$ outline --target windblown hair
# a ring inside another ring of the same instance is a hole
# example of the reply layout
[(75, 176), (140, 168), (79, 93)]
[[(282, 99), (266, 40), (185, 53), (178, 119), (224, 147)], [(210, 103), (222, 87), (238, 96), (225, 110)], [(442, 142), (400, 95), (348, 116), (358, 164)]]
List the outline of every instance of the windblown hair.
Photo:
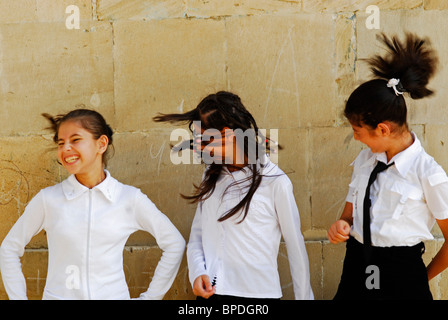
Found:
[[(245, 180), (233, 183), (227, 187), (226, 191), (237, 184), (251, 182), (247, 192), (239, 203), (217, 220), (221, 222), (228, 219), (238, 213), (244, 212), (240, 222), (244, 220), (248, 212), (250, 203), (255, 192), (261, 183), (262, 177), (260, 170), (263, 166), (263, 159), (258, 159), (258, 154), (264, 154), (266, 140), (264, 136), (261, 142), (257, 137), (262, 136), (254, 118), (244, 106), (238, 96), (232, 93), (224, 91), (221, 91), (214, 94), (210, 94), (201, 101), (195, 109), (181, 114), (160, 114), (152, 119), (157, 122), (184, 123), (188, 123), (190, 130), (193, 131), (192, 126), (194, 121), (200, 121), (201, 126), (204, 130), (211, 129), (216, 129), (221, 131), (226, 127), (233, 130), (237, 136), (238, 131), (254, 130), (255, 135), (244, 140), (244, 146), (240, 146), (244, 153), (245, 157), (254, 156), (248, 154), (249, 150), (254, 146), (262, 149), (257, 149), (256, 156), (257, 164), (252, 163), (247, 165), (252, 174)], [(204, 174), (204, 178), (199, 186), (194, 185), (196, 190), (192, 196), (180, 195), (185, 199), (190, 200), (191, 203), (199, 203), (209, 198), (215, 190), (216, 183), (224, 168), (223, 164), (212, 163), (207, 168)], [(243, 140), (237, 139), (237, 143)]]
[(102, 158), (103, 165), (106, 167), (110, 157), (109, 153), (110, 145), (113, 149), (113, 131), (109, 125), (106, 122), (102, 115), (96, 111), (83, 108), (83, 105), (78, 105), (79, 108), (71, 111), (65, 114), (61, 114), (54, 116), (52, 116), (47, 113), (42, 114), (50, 123), (50, 127), (46, 128), (54, 132), (53, 140), (56, 144), (59, 138), (58, 136), (59, 128), (64, 122), (71, 121), (79, 122), (83, 128), (92, 134), (94, 139), (99, 139), (103, 135), (107, 136), (109, 143), (108, 147)]
[(375, 79), (366, 82), (359, 86), (350, 96), (346, 104), (344, 114), (350, 122), (359, 126), (364, 124), (374, 129), (380, 123), (386, 121), (394, 122), (400, 127), (407, 126), (407, 106), (403, 95), (395, 93), (394, 89), (386, 85), (391, 78), (399, 79), (397, 90), (407, 94), (413, 99), (420, 99), (432, 95), (433, 91), (427, 88), (428, 83), (435, 72), (438, 59), (435, 52), (430, 46), (429, 39), (423, 39), (411, 33), (406, 33), (405, 41), (400, 42), (396, 36), (389, 39), (384, 33), (377, 37), (386, 46), (387, 54), (384, 56), (376, 55), (367, 60)]

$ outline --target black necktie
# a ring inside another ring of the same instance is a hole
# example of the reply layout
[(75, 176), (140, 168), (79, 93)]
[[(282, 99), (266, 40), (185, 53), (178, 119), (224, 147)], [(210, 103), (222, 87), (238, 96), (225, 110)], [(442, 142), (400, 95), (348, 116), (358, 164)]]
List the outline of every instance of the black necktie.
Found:
[(370, 209), (371, 205), (370, 194), (370, 188), (379, 173), (385, 170), (394, 164), (394, 163), (387, 165), (385, 163), (378, 161), (377, 165), (373, 170), (369, 178), (368, 184), (366, 190), (363, 205), (363, 239), (365, 247), (370, 247), (371, 245), (370, 219)]

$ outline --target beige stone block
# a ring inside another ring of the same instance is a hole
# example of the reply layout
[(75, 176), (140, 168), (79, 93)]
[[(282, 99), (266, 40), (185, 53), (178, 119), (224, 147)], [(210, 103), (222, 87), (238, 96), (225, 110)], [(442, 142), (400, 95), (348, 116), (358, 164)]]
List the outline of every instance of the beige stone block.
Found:
[(35, 21), (36, 17), (36, 11), (35, 0), (19, 0), (15, 1), (0, 1), (0, 24), (4, 23), (8, 23), (25, 22)]
[(331, 224), (338, 219), (345, 205), (345, 200), (348, 190), (348, 186), (351, 180), (352, 168), (350, 165), (364, 147), (360, 142), (354, 140), (352, 129), (347, 127), (339, 128), (313, 128), (311, 132), (311, 141), (312, 146), (310, 152), (312, 156), (311, 165), (312, 193), (312, 228), (328, 230)]
[[(23, 213), (27, 204), (41, 189), (58, 183), (62, 178), (62, 170), (57, 163), (57, 159), (56, 152), (50, 149), (54, 144), (47, 139), (37, 136), (24, 137), (2, 138), (0, 140), (0, 219), (2, 223), (0, 225), (0, 240), (1, 242), (17, 220)], [(46, 247), (46, 240), (44, 232), (41, 232), (31, 240), (27, 247), (32, 248), (39, 248)]]
[(310, 276), (311, 284), (313, 291), (315, 301), (316, 300), (322, 300), (324, 295), (323, 289), (322, 274), (323, 270), (322, 265), (324, 260), (324, 256), (322, 254), (323, 250), (323, 243), (320, 241), (306, 241), (306, 247), (307, 251), (309, 260)]
[[(147, 290), (161, 256), (163, 252), (157, 247), (125, 247), (123, 258), (124, 260), (124, 268), (126, 279), (128, 285), (131, 298), (137, 298), (139, 295)], [(185, 254), (184, 257), (175, 280), (168, 292), (164, 295), (164, 300), (190, 300), (195, 298), (192, 292), (191, 286), (188, 279), (188, 272)]]
[(119, 21), (114, 24), (115, 46), (114, 54), (115, 66), (115, 103), (118, 128), (122, 130), (146, 130), (156, 127), (166, 127), (166, 124), (155, 123), (151, 120), (159, 112), (163, 113), (184, 112), (195, 108), (202, 98), (211, 93), (221, 90), (226, 88), (225, 67), (225, 52), (224, 21), (204, 20), (185, 20), (169, 19), (160, 21), (138, 22)]
[[(193, 157), (190, 164), (173, 164), (170, 158), (170, 144), (175, 143), (170, 141), (171, 129), (154, 129), (147, 133), (121, 133), (116, 135), (114, 143), (115, 155), (109, 162), (108, 168), (113, 176), (121, 182), (141, 189), (148, 197), (171, 221), (178, 229), (187, 241), (188, 240), (192, 221), (196, 210), (196, 204), (189, 204), (187, 200), (181, 198), (180, 194), (189, 195), (193, 193), (193, 183), (199, 184), (204, 168), (202, 164), (193, 164)], [(156, 245), (155, 240), (147, 233), (142, 231), (132, 235), (128, 241), (128, 245)]]
[[(305, 129), (278, 129), (278, 142), (284, 148), (274, 155), (278, 160), (278, 165), (285, 173), (291, 181), (293, 185), (293, 191), (299, 211), (301, 219), (301, 227), (303, 233), (312, 228), (311, 221), (311, 188), (309, 172), (311, 157), (309, 150), (310, 146), (310, 139), (309, 130)], [(268, 132), (277, 129), (270, 129)], [(274, 161), (275, 157), (271, 157)]]
[(352, 13), (342, 13), (337, 15), (335, 27), (335, 56), (337, 93), (337, 97), (335, 102), (336, 108), (336, 115), (338, 124), (348, 123), (347, 122), (343, 114), (345, 104), (355, 85), (356, 46), (356, 16)]
[(357, 81), (365, 81), (371, 79), (371, 75), (368, 71), (368, 65), (360, 60), (370, 57), (374, 54), (385, 54), (383, 45), (376, 39), (376, 35), (380, 32), (384, 32), (389, 36), (397, 34), (400, 39), (404, 39), (404, 32), (406, 31), (415, 33), (422, 37), (428, 37), (439, 58), (438, 70), (436, 74), (430, 81), (428, 87), (436, 91), (434, 96), (419, 100), (414, 100), (406, 96), (406, 100), (409, 108), (409, 122), (412, 124), (445, 124), (448, 120), (448, 115), (445, 109), (446, 102), (448, 98), (448, 93), (443, 86), (448, 80), (445, 68), (448, 62), (448, 44), (443, 34), (440, 30), (445, 30), (448, 26), (448, 22), (444, 11), (433, 10), (427, 11), (418, 9), (416, 10), (409, 10), (387, 11), (381, 12), (381, 30), (368, 30), (365, 26), (365, 14), (361, 13), (357, 14), (357, 52), (358, 52), (357, 77)]
[(424, 3), (424, 9), (427, 10), (447, 10), (448, 8), (448, 2), (444, 0), (425, 0)]
[(187, 16), (191, 17), (202, 18), (218, 17), (239, 16), (271, 14), (291, 14), (301, 12), (301, 1), (297, 0), (288, 1), (274, 0), (255, 0), (243, 1), (239, 0), (227, 1), (214, 0), (210, 1), (194, 0), (186, 0), (187, 10)]
[(28, 299), (33, 300), (41, 300), (46, 281), (47, 270), (48, 266), (48, 250), (26, 250), (24, 255), (21, 260), (22, 264), (22, 271), (26, 280), (27, 289), (27, 293)]
[[(351, 13), (344, 13), (336, 15), (335, 36), (335, 52), (338, 75), (343, 76), (349, 76), (354, 74), (356, 53), (356, 15)], [(347, 94), (347, 90), (338, 82), (339, 92), (341, 94)]]
[(434, 157), (435, 161), (441, 165), (446, 172), (448, 169), (448, 135), (446, 125), (425, 125), (425, 134), (422, 143), (425, 143), (425, 151), (429, 154)]
[(2, 47), (0, 53), (0, 135), (25, 134), (31, 132), (46, 132), (42, 130), (47, 126), (40, 114), (44, 112), (55, 114), (66, 112), (73, 109), (75, 105), (82, 103), (101, 112), (108, 119), (113, 120), (113, 63), (111, 54), (112, 50), (112, 35), (110, 23), (91, 23), (87, 30), (67, 30), (64, 23), (51, 23), (37, 24), (33, 23), (0, 25), (0, 42)]
[(172, 286), (163, 299), (168, 300), (195, 300), (196, 297), (193, 293), (192, 286), (189, 280), (188, 268), (187, 263), (186, 254), (185, 254), (182, 261), (177, 275)]
[(36, 18), (36, 11), (35, 0), (19, 0), (15, 1), (4, 1), (0, 2), (0, 23), (6, 23), (23, 22), (34, 21)]
[[(305, 242), (310, 268), (310, 278), (313, 291), (316, 300), (319, 300), (321, 295), (321, 271), (322, 257), (321, 253), (322, 249), (321, 243), (316, 241), (316, 242)], [(283, 296), (282, 296), (281, 300), (295, 300), (294, 291), (291, 274), (287, 251), (285, 243), (282, 242), (279, 249), (278, 262), (278, 267)]]
[(87, 20), (87, 21), (92, 20), (92, 0), (60, 0), (56, 1), (52, 0), (35, 0), (37, 22), (52, 22), (61, 21), (65, 22), (72, 12), (66, 13), (67, 7), (73, 5), (77, 6), (79, 10), (80, 24), (80, 28), (84, 28), (83, 22)]
[(381, 10), (413, 9), (423, 6), (423, 0), (378, 0), (374, 1), (368, 0), (316, 0), (302, 0), (303, 11), (308, 12), (346, 12), (365, 11), (369, 5), (376, 5)]
[(183, 1), (173, 0), (153, 0), (149, 1), (145, 0), (98, 0), (96, 10), (98, 20), (118, 20), (122, 19), (135, 20), (147, 20), (171, 18), (180, 18), (185, 16), (186, 7)]
[(226, 23), (226, 29), (228, 36), (227, 44), (229, 89), (241, 96), (246, 106), (254, 116), (261, 128), (286, 128), (303, 127), (316, 125), (320, 126), (331, 125), (335, 120), (335, 111), (334, 102), (337, 89), (333, 65), (334, 39), (334, 18), (330, 15), (291, 15), (289, 16), (254, 16), (243, 18), (229, 18)]
[(285, 243), (281, 243), (279, 249), (279, 254), (277, 258), (278, 268), (280, 279), (281, 286), (282, 290), (282, 300), (294, 300), (294, 293), (291, 274), (290, 270), (288, 257)]
[(366, 20), (369, 14), (362, 11), (356, 12), (356, 21), (357, 39), (358, 43), (357, 48), (357, 57), (360, 59), (364, 59), (368, 58), (373, 54), (380, 54), (384, 53), (384, 46), (375, 38), (382, 32), (389, 36), (398, 35), (402, 40), (405, 31), (416, 32), (421, 36), (427, 35), (428, 26), (425, 27), (421, 20), (426, 20), (427, 17), (434, 14), (431, 12), (425, 12), (422, 10), (397, 10), (395, 11), (380, 11), (380, 29), (369, 29), (366, 25)]
[(336, 245), (332, 244), (328, 241), (324, 241), (322, 245), (323, 245), (322, 256), (323, 256), (322, 271), (323, 294), (322, 299), (327, 300), (331, 300), (336, 293), (339, 285), (342, 272), (344, 258), (345, 258), (346, 247), (346, 243), (341, 243)]
[(91, 0), (61, 0), (57, 1), (51, 0), (16, 0), (12, 1), (2, 1), (0, 4), (0, 24), (5, 23), (41, 22), (45, 22), (64, 21), (64, 23), (69, 15), (66, 12), (66, 8), (70, 5), (75, 5), (79, 8), (80, 18), (81, 21), (88, 20), (92, 20), (92, 9)]

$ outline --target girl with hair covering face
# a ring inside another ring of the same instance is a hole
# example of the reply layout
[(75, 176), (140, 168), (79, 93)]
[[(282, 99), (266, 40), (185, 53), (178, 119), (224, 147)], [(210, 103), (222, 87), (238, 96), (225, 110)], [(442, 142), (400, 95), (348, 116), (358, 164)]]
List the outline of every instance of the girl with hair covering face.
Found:
[(300, 217), (293, 193), (291, 181), (278, 166), (271, 162), (265, 151), (266, 138), (262, 137), (255, 120), (242, 103), (238, 96), (230, 92), (221, 91), (204, 98), (194, 110), (181, 114), (170, 114), (155, 116), (154, 121), (183, 122), (189, 124), (194, 136), (192, 148), (201, 155), (203, 161), (207, 164), (202, 181), (192, 196), (182, 196), (198, 204), (191, 230), (187, 251), (187, 257), (190, 281), (195, 295), (201, 298), (221, 299), (266, 298), (280, 298), (282, 294), (277, 264), (278, 253), (281, 237), (286, 241), (295, 299), (314, 299), (310, 283), (309, 264), (304, 241), (300, 227)]

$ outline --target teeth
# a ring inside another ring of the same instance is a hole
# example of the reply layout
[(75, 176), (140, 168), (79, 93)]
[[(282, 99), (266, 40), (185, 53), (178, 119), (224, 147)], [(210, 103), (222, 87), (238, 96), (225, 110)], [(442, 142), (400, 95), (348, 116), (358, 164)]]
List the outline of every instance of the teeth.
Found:
[(79, 159), (77, 156), (73, 156), (65, 158), (65, 162), (69, 163), (69, 164), (74, 162)]

